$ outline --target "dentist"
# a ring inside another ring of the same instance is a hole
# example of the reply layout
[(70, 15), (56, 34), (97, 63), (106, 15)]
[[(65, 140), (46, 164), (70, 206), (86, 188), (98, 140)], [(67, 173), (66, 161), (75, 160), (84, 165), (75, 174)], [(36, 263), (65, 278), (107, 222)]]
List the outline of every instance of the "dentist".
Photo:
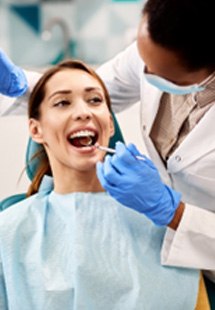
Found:
[[(130, 208), (151, 219), (156, 225), (167, 226), (161, 254), (161, 261), (163, 265), (202, 269), (209, 278), (215, 282), (215, 141), (215, 49), (212, 40), (214, 33), (214, 0), (148, 0), (144, 6), (138, 32), (137, 42), (135, 42), (124, 51), (102, 66), (97, 71), (104, 81), (111, 95), (113, 110), (118, 113), (140, 100), (141, 104), (140, 116), (143, 139), (148, 151), (150, 159), (146, 157), (144, 162), (135, 159), (135, 155), (141, 155), (134, 145), (130, 144), (126, 146), (120, 143), (116, 144), (116, 154), (112, 157), (107, 156), (105, 161), (97, 165), (97, 174), (103, 186), (116, 200)], [(7, 67), (7, 60), (1, 59), (0, 72), (3, 65)], [(10, 80), (12, 71), (9, 66), (8, 74)], [(28, 83), (31, 87), (32, 83), (29, 78)]]
[(141, 104), (140, 113), (142, 136), (150, 158), (143, 161), (136, 160), (135, 156), (141, 155), (134, 145), (123, 146), (120, 142), (116, 147), (116, 154), (112, 157), (107, 156), (105, 161), (97, 166), (97, 173), (104, 188), (117, 200), (151, 219), (155, 224), (168, 227), (164, 238), (161, 259), (163, 265), (189, 267), (201, 269), (215, 283), (215, 144), (215, 49), (211, 42), (213, 31), (213, 17), (215, 5), (211, 0), (202, 1), (190, 0), (148, 0), (143, 9), (136, 42), (114, 58), (99, 68), (98, 72), (108, 87), (115, 112), (119, 112), (140, 100)]

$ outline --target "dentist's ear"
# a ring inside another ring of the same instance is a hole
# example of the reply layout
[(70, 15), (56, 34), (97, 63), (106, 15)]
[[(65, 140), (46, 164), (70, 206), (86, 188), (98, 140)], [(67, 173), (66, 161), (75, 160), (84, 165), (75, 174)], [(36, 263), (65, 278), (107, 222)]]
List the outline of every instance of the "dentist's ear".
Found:
[(43, 134), (42, 129), (38, 120), (31, 118), (29, 121), (29, 130), (32, 140), (38, 143), (43, 143)]

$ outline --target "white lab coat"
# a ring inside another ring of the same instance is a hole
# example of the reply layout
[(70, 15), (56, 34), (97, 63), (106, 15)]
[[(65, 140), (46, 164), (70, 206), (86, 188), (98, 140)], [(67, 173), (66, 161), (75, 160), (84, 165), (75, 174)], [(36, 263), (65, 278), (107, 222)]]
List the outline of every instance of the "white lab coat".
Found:
[(164, 166), (149, 136), (152, 125), (158, 110), (160, 100), (162, 93), (144, 79), (143, 70), (144, 65), (138, 54), (136, 43), (134, 43), (123, 52), (118, 55), (113, 59), (99, 68), (98, 72), (108, 87), (112, 100), (114, 111), (118, 112), (141, 100), (140, 121), (143, 138), (149, 155), (159, 170), (163, 180), (182, 194), (182, 199), (186, 204), (186, 208), (181, 222), (176, 232), (170, 229), (167, 230), (162, 250), (161, 257), (162, 264), (167, 265), (199, 268), (207, 271), (208, 276), (215, 281), (215, 134), (215, 105), (211, 108), (170, 157), (167, 162), (167, 170)]
[[(169, 158), (167, 164), (167, 170), (164, 166), (149, 136), (150, 131), (159, 106), (159, 100), (161, 96), (161, 92), (146, 81), (143, 75), (143, 63), (139, 56), (135, 42), (124, 51), (98, 69), (99, 74), (105, 82), (109, 90), (112, 99), (113, 111), (120, 112), (140, 100), (141, 104), (140, 118), (143, 138), (149, 155), (159, 170), (163, 181), (182, 193), (182, 199), (186, 204), (186, 208), (177, 231), (171, 229), (167, 229), (163, 244), (161, 255), (161, 261), (164, 265), (196, 268), (206, 270), (207, 275), (215, 282), (215, 135), (215, 105), (210, 109), (204, 117)], [(15, 99), (9, 99), (8, 104), (10, 106), (5, 108), (6, 97), (2, 97), (4, 100), (4, 112), (0, 115), (7, 115), (7, 110), (12, 114), (18, 114), (23, 113), (26, 102), (21, 105), (21, 110), (17, 104), (14, 110), (12, 108), (13, 103), (17, 103)], [(26, 73), (30, 87), (32, 87), (39, 76), (29, 72)], [(21, 102), (21, 98), (17, 101)]]

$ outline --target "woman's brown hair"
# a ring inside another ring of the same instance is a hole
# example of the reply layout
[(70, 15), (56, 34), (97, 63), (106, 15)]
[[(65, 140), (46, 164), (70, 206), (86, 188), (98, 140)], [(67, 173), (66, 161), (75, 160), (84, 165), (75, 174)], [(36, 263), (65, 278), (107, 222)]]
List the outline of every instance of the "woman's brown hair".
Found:
[[(103, 82), (93, 69), (89, 67), (81, 61), (77, 60), (66, 60), (51, 68), (44, 73), (35, 86), (30, 96), (28, 106), (28, 115), (29, 119), (32, 118), (39, 120), (41, 115), (40, 112), (40, 108), (41, 104), (45, 97), (46, 89), (46, 85), (50, 78), (57, 73), (66, 69), (77, 69), (82, 70), (88, 73), (96, 79), (101, 85), (104, 92), (105, 100), (107, 104), (109, 110), (111, 113), (111, 108), (110, 97), (106, 88)], [(52, 173), (48, 158), (46, 154), (45, 149), (41, 146), (41, 150), (37, 153), (33, 155), (32, 160), (37, 158), (39, 163), (34, 177), (30, 186), (27, 193), (27, 197), (37, 192), (39, 188), (41, 181), (44, 175), (52, 175)]]

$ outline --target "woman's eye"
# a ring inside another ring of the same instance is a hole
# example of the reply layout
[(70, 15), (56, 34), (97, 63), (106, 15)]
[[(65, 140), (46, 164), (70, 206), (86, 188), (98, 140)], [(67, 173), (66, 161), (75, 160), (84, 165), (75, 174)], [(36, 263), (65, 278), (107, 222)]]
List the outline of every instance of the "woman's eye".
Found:
[(89, 103), (93, 103), (97, 104), (103, 102), (103, 98), (97, 97), (93, 97), (88, 100)]
[(56, 102), (52, 105), (55, 107), (63, 107), (69, 105), (70, 105), (70, 101), (66, 100), (61, 100)]

